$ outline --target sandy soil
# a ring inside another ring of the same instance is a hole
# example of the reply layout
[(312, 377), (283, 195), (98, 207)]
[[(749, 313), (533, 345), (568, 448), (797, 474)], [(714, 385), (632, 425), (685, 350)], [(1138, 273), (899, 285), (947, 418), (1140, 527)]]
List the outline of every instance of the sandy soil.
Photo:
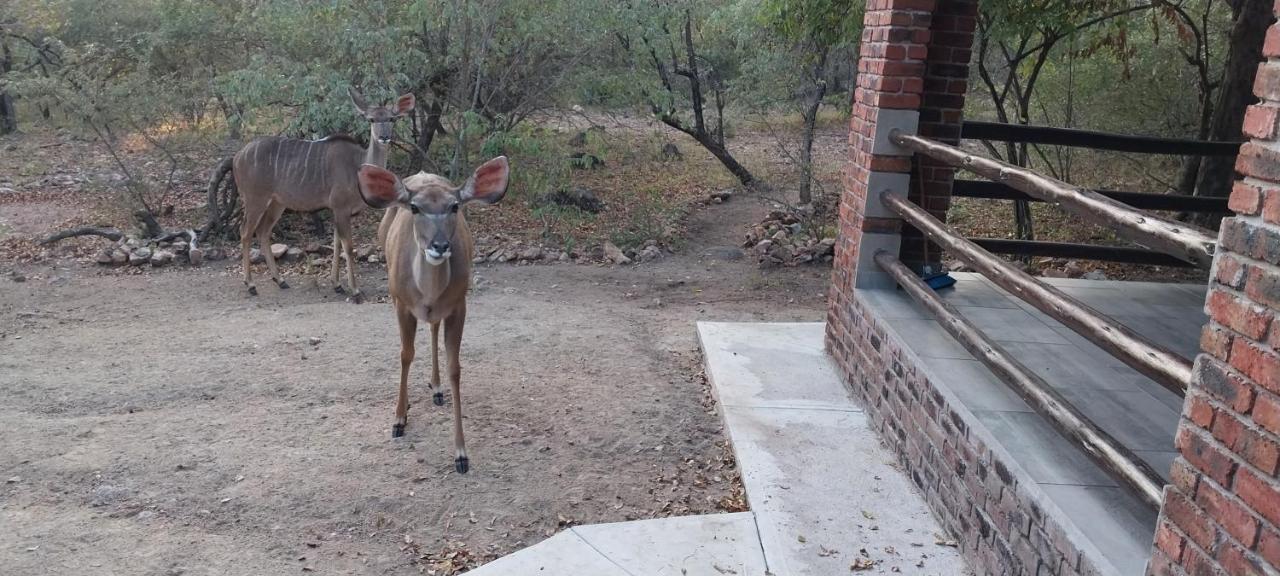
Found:
[[(265, 283), (258, 298), (247, 296), (228, 262), (125, 276), (67, 261), (18, 266), (25, 283), (0, 276), (0, 527), (0, 565), (4, 574), (276, 574), (306, 571), (340, 574), (416, 574), (453, 563), (462, 565), (537, 542), (565, 525), (716, 511), (732, 490), (732, 462), (725, 460), (724, 435), (702, 383), (693, 322), (700, 320), (821, 320), (829, 271), (818, 267), (764, 272), (735, 248), (744, 224), (757, 221), (767, 208), (746, 198), (696, 212), (683, 253), (633, 267), (599, 267), (579, 265), (480, 266), (463, 343), (463, 389), (471, 473), (454, 474), (448, 411), (430, 404), (425, 385), (430, 358), (419, 353), (407, 435), (390, 439), (399, 343), (389, 303), (345, 303), (319, 276), (291, 277), (288, 292)], [(385, 270), (366, 264), (361, 271), (362, 286), (385, 295)]]

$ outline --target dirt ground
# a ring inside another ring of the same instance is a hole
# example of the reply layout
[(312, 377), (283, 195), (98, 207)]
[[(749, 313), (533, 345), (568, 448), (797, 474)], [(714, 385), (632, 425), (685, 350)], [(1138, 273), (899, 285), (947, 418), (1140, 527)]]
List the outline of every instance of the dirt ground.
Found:
[[(701, 209), (690, 218), (690, 240), (678, 254), (636, 266), (608, 267), (569, 264), (478, 266), (462, 351), (465, 424), (472, 468), (465, 476), (453, 472), (449, 409), (432, 406), (425, 390), (430, 357), (418, 354), (406, 436), (390, 439), (399, 343), (389, 303), (348, 304), (319, 276), (290, 277), (293, 289), (281, 292), (267, 282), (256, 299), (244, 294), (237, 270), (227, 261), (142, 275), (120, 275), (70, 261), (17, 265), (26, 282), (0, 277), (0, 539), (0, 565), (4, 574), (276, 574), (293, 572), (379, 574), (440, 573), (537, 542), (566, 525), (717, 511), (732, 504), (733, 471), (718, 418), (704, 388), (694, 330), (696, 320), (821, 320), (829, 269), (818, 267), (762, 271), (736, 248), (744, 224), (757, 221), (770, 207), (746, 198)], [(386, 294), (385, 269), (365, 264), (360, 271), (365, 290)]]

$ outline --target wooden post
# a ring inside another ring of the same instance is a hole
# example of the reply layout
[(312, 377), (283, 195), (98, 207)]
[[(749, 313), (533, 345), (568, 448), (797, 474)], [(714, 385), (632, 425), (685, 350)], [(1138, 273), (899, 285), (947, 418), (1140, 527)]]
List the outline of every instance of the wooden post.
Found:
[(996, 284), (1062, 323), (1134, 369), (1182, 397), (1191, 379), (1191, 363), (1185, 358), (1145, 338), (1050, 285), (1038, 280), (971, 242), (921, 208), (903, 198), (883, 192), (881, 199), (884, 205), (922, 232), (931, 240)]
[(1056, 426), (1066, 437), (1076, 442), (1104, 468), (1133, 487), (1145, 504), (1158, 509), (1162, 498), (1163, 481), (1157, 472), (1082, 414), (1047, 383), (1022, 364), (941, 298), (902, 263), (885, 251), (878, 251), (874, 257), (875, 262), (900, 284), (912, 299), (930, 311), (941, 326), (972, 354), (986, 365), (999, 379), (1012, 387), (1030, 406)]
[(1206, 231), (1192, 225), (1165, 219), (1143, 212), (1091, 191), (1006, 163), (970, 154), (962, 149), (897, 131), (891, 134), (891, 140), (901, 147), (957, 167), (965, 169), (1017, 189), (1029, 195), (1058, 205), (1088, 222), (1109, 227), (1122, 237), (1139, 244), (1187, 261), (1207, 270), (1211, 266), (1217, 240)]

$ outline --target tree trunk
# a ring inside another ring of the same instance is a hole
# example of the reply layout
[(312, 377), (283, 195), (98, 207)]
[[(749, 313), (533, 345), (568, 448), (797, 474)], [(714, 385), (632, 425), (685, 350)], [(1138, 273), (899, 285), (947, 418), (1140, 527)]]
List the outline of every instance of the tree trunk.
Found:
[[(826, 89), (826, 84), (819, 75), (815, 84), (809, 92), (803, 116), (804, 126), (802, 136), (801, 156), (800, 156), (802, 175), (799, 191), (799, 203), (805, 205), (812, 203), (812, 184), (814, 179), (812, 165), (812, 150), (818, 112), (820, 108)], [(819, 73), (823, 70), (820, 64)]]
[(731, 155), (725, 146), (715, 141), (706, 134), (701, 137), (696, 137), (699, 143), (717, 158), (723, 166), (731, 172), (739, 181), (744, 187), (753, 187), (756, 183), (754, 176)]
[[(1252, 89), (1258, 64), (1262, 60), (1261, 49), (1267, 30), (1275, 20), (1273, 12), (1274, 3), (1270, 0), (1242, 0), (1230, 33), (1230, 47), (1221, 88), (1208, 137), (1215, 141), (1240, 140), (1245, 110), (1256, 101)], [(1231, 157), (1206, 157), (1201, 164), (1195, 193), (1199, 196), (1228, 197), (1233, 184), (1235, 159)]]
[(429, 150), (437, 133), (444, 133), (441, 118), (443, 111), (443, 107), (439, 99), (433, 98), (430, 105), (425, 110), (425, 119), (416, 136), (416, 149), (413, 155), (414, 168), (418, 170), (424, 170), (427, 166)]
[[(4, 90), (0, 90), (0, 135), (11, 133), (17, 131), (17, 120), (13, 96)], [(0, 78), (6, 75), (12, 70), (12, 55), (7, 40), (0, 42)]]

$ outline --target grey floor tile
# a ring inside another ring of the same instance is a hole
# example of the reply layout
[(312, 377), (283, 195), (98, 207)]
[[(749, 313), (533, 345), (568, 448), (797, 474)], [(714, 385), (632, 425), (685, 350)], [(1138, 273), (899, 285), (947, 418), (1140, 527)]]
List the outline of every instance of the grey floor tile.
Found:
[(1016, 463), (1025, 469), (1037, 483), (1114, 486), (1115, 482), (1104, 472), (1081, 450), (1061, 435), (1052, 425), (1037, 414), (1026, 412), (977, 411), (976, 416), (1011, 455)]
[(970, 277), (956, 277), (957, 282), (953, 287), (942, 290), (937, 293), (946, 301), (956, 306), (969, 306), (989, 308), (1017, 308), (1016, 298), (1011, 297), (983, 279)]
[(912, 350), (923, 357), (963, 359), (972, 359), (971, 355), (933, 320), (903, 318), (885, 321), (887, 325), (903, 339)]
[(1141, 574), (1150, 555), (1150, 550), (1156, 522), (1156, 512), (1144, 504), (1125, 488), (1112, 487), (1054, 485), (1041, 485), (1047, 494), (1115, 567), (1119, 574)]
[(998, 342), (1022, 342), (1056, 344), (1068, 344), (1066, 339), (1034, 316), (1019, 308), (986, 308), (964, 306), (957, 309), (966, 318), (982, 329), (988, 337)]
[(1144, 391), (1132, 390), (1062, 389), (1061, 393), (1068, 401), (1099, 427), (1131, 450), (1164, 451), (1174, 450), (1174, 438), (1179, 418), (1179, 414), (1157, 399)]
[[(1064, 345), (1015, 342), (1002, 343), (1002, 346), (1030, 370), (1058, 389), (1141, 390), (1139, 383), (1147, 379), (1081, 338), (1073, 334), (1060, 334), (1073, 343)], [(1078, 343), (1077, 339), (1083, 342), (1083, 346)]]
[(1139, 384), (1139, 388), (1156, 398), (1176, 413), (1182, 413), (1185, 400), (1184, 398), (1155, 382), (1149, 379), (1143, 379)]
[(953, 391), (965, 406), (971, 410), (1028, 411), (1032, 410), (1021, 398), (1018, 394), (996, 378), (980, 361), (936, 358), (923, 358), (931, 380)]
[(887, 320), (907, 318), (914, 319), (928, 319), (932, 317), (928, 311), (917, 305), (907, 294), (900, 290), (882, 290), (860, 289), (856, 291), (857, 297), (875, 311), (879, 317)]
[(1172, 464), (1178, 455), (1177, 451), (1136, 451), (1136, 454), (1144, 461), (1157, 471), (1166, 482), (1170, 480)]
[(1207, 322), (1207, 318), (1199, 309), (1188, 309), (1185, 313), (1175, 316), (1152, 317), (1117, 315), (1113, 319), (1148, 339), (1191, 360), (1200, 350), (1199, 341), (1202, 327)]

